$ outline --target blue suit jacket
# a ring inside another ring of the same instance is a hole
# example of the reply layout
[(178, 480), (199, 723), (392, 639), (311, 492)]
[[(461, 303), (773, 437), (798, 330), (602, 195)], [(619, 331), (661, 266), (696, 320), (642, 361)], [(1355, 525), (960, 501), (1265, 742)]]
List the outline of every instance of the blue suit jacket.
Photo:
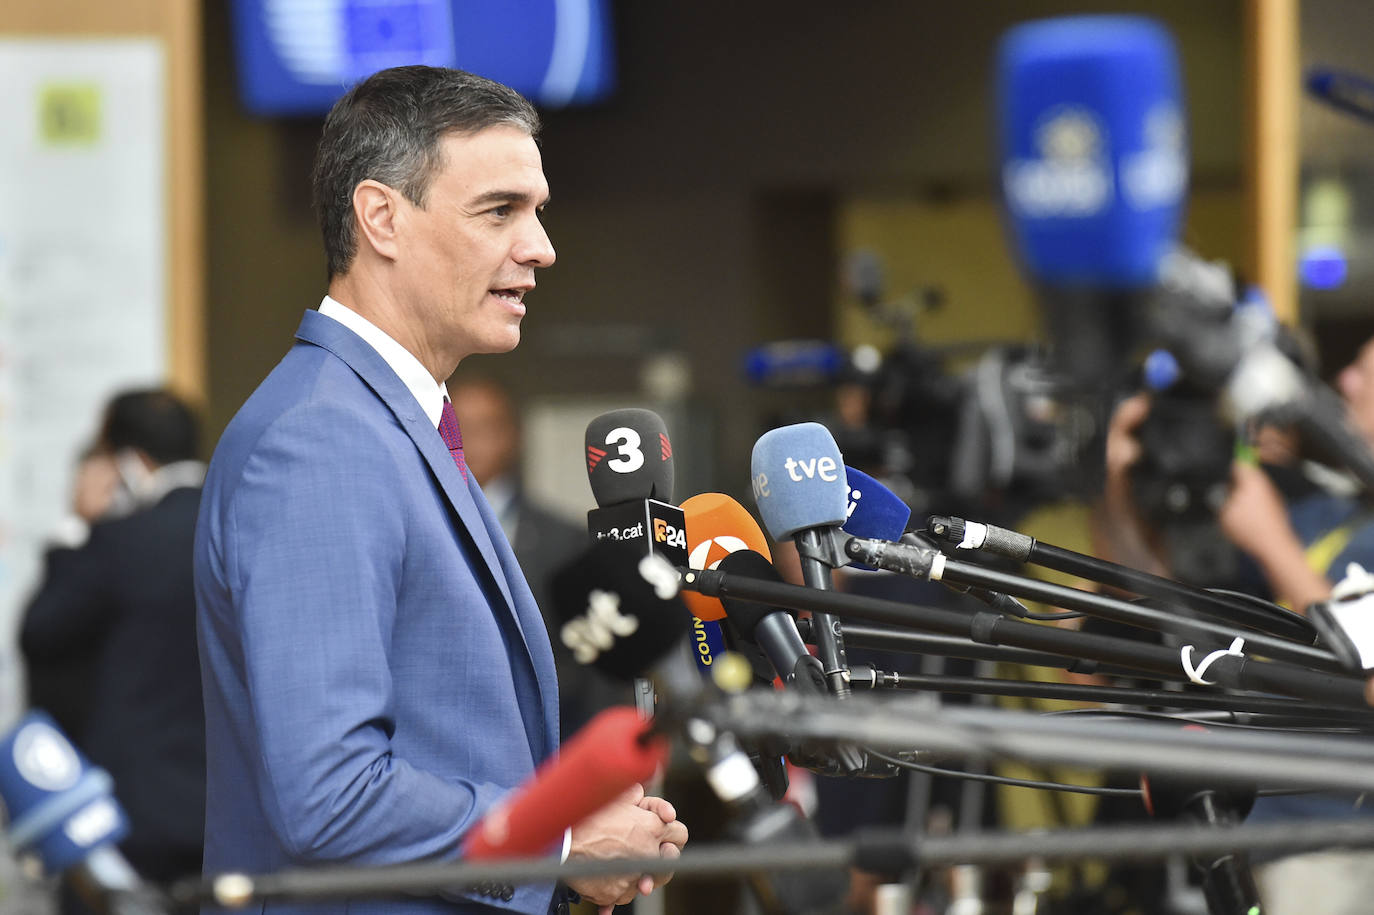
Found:
[[(338, 322), (310, 310), (297, 330), (297, 342), (230, 423), (217, 447), (205, 485), (194, 548), (199, 636), (206, 710), (208, 771), (205, 872), (263, 872), (322, 863), (378, 864), (456, 857), (464, 832), (557, 748), (558, 725), (556, 676), (544, 624), (507, 541), (475, 482), (464, 481), (439, 435), (404, 384), (368, 344)], [(433, 898), (265, 907), (268, 912), (364, 912), (547, 911), (552, 885), (521, 886), (509, 901), (455, 892)]]

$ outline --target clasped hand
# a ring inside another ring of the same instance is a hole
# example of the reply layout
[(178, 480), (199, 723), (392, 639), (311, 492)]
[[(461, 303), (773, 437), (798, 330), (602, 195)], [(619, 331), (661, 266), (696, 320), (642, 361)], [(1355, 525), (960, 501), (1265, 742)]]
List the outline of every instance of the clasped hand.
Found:
[[(665, 799), (645, 795), (642, 786), (637, 785), (573, 828), (569, 858), (578, 857), (596, 859), (658, 856), (665, 859), (677, 859), (689, 836), (686, 826), (677, 820), (675, 808)], [(640, 894), (646, 895), (670, 881), (672, 873), (660, 874), (601, 876), (568, 881), (568, 885), (585, 899), (598, 905), (601, 915), (607, 915), (614, 905), (627, 904)]]

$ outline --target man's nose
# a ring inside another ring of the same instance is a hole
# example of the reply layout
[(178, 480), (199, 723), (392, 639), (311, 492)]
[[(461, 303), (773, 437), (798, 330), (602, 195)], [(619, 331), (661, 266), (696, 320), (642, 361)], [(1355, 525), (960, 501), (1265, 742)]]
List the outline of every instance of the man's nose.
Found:
[(516, 248), (513, 252), (513, 256), (517, 262), (538, 268), (552, 266), (556, 259), (556, 253), (545, 229), (541, 222), (536, 218), (531, 220), (531, 226), (522, 236)]

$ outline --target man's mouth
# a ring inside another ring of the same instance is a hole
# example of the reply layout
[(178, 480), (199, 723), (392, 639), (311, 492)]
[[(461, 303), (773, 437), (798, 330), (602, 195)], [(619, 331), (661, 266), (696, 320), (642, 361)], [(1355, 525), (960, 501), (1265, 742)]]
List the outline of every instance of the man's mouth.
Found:
[(525, 290), (521, 289), (516, 289), (508, 288), (506, 289), (496, 289), (490, 290), (491, 294), (511, 304), (521, 304)]

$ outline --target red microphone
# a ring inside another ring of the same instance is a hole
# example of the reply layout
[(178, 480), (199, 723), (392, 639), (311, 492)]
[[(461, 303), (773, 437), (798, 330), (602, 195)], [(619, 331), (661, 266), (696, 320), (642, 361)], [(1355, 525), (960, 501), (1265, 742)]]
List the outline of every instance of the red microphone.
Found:
[(669, 757), (669, 743), (663, 736), (645, 737), (648, 726), (631, 707), (611, 707), (599, 713), (564, 745), (558, 757), (543, 764), (528, 781), (501, 802), (467, 833), (462, 850), (464, 858), (491, 858), (543, 855), (561, 841), (564, 831), (602, 808), (635, 784), (649, 780)]

